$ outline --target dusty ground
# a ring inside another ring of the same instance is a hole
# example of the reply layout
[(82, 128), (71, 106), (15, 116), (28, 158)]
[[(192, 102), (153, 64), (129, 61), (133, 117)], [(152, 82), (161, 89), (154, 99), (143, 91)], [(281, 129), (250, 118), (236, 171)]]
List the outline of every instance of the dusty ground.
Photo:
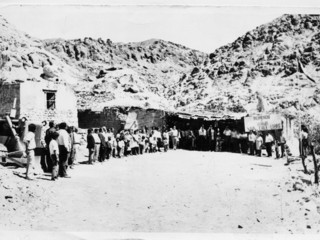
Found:
[[(19, 176), (24, 170), (0, 166), (0, 230), (64, 231), (143, 232), (181, 232), (224, 233), (318, 233), (320, 229), (319, 191), (316, 186), (310, 185), (311, 175), (306, 175), (301, 172), (300, 162), (295, 162), (289, 166), (284, 166), (284, 160), (277, 160), (264, 157), (260, 158), (238, 154), (225, 153), (195, 152), (179, 150), (166, 153), (158, 153), (119, 159), (112, 159), (108, 162), (92, 165), (77, 165), (75, 169), (70, 171), (71, 179), (60, 179), (55, 182), (49, 181), (50, 176), (42, 174), (33, 181), (28, 181)], [(80, 161), (85, 159), (83, 154)]]

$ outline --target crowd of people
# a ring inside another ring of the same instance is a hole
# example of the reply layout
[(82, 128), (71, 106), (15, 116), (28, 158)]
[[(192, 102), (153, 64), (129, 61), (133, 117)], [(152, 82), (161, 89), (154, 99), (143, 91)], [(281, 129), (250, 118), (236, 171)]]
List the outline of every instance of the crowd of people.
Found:
[(248, 133), (240, 132), (235, 129), (230, 129), (227, 125), (223, 131), (218, 128), (213, 128), (211, 124), (207, 129), (202, 125), (197, 131), (190, 128), (186, 130), (179, 130), (174, 126), (168, 130), (165, 126), (161, 129), (154, 127), (150, 129), (146, 127), (138, 130), (123, 130), (115, 134), (113, 128), (108, 129), (104, 127), (88, 130), (87, 139), (89, 154), (88, 164), (92, 164), (97, 161), (101, 162), (107, 160), (111, 157), (116, 157), (120, 158), (124, 156), (135, 155), (160, 151), (166, 152), (169, 149), (175, 149), (179, 148), (191, 150), (208, 151), (225, 151), (237, 153), (242, 153), (260, 156), (262, 155), (262, 149), (265, 148), (268, 157), (271, 157), (274, 149), (276, 154), (276, 158), (284, 158), (286, 141), (282, 133), (277, 140), (269, 131), (264, 135), (260, 132), (251, 131)]
[[(139, 155), (147, 153), (153, 153), (161, 151), (166, 152), (170, 149), (176, 150), (178, 148), (191, 150), (208, 151), (214, 151), (218, 152), (223, 151), (261, 156), (263, 147), (271, 158), (274, 148), (277, 159), (285, 156), (285, 152), (286, 141), (282, 133), (277, 139), (269, 132), (264, 135), (260, 132), (250, 131), (249, 134), (227, 126), (222, 130), (218, 127), (213, 128), (211, 124), (207, 129), (203, 125), (198, 129), (192, 130), (190, 126), (183, 130), (177, 129), (175, 125), (169, 129), (165, 127), (161, 128), (155, 127), (149, 128), (122, 130), (116, 133), (114, 128), (101, 127), (87, 130), (86, 142), (88, 151), (88, 164), (93, 164), (97, 162), (103, 162), (112, 158), (120, 158), (135, 155)], [(69, 178), (68, 169), (73, 168), (78, 159), (78, 154), (82, 136), (78, 133), (78, 129), (72, 126), (68, 126), (65, 122), (56, 125), (54, 122), (49, 122), (49, 127), (46, 126), (48, 122), (44, 121), (42, 126), (41, 145), (43, 150), (41, 154), (41, 163), (42, 167), (45, 172), (51, 172), (51, 179), (55, 181), (58, 177)], [(28, 133), (25, 138), (27, 162), (26, 178), (29, 178), (29, 170), (34, 158), (34, 151), (36, 147), (35, 140), (35, 135), (36, 127), (33, 123), (28, 126)]]
[(152, 153), (162, 151), (167, 152), (170, 144), (174, 150), (178, 148), (180, 135), (175, 126), (168, 131), (165, 127), (161, 130), (157, 127), (153, 127), (149, 130), (147, 127), (137, 130), (129, 129), (131, 130), (123, 130), (115, 134), (113, 128), (108, 128), (104, 127), (93, 129), (88, 129), (87, 140), (87, 147), (89, 152), (88, 163), (93, 164), (96, 162), (102, 162), (111, 158), (121, 158), (125, 156), (136, 155), (140, 155), (146, 153)]
[[(49, 127), (47, 127), (47, 122), (43, 120), (43, 123), (40, 143), (41, 145), (41, 165), (42, 169), (46, 172), (51, 172), (51, 180), (55, 181), (59, 177), (67, 178), (71, 177), (67, 173), (67, 169), (70, 168), (72, 169), (77, 161), (80, 144), (81, 140), (81, 136), (78, 132), (78, 129), (72, 126), (69, 126), (64, 122), (56, 125), (53, 121), (49, 122)], [(30, 170), (35, 167), (33, 166), (34, 162), (36, 146), (36, 141), (35, 137), (36, 129), (36, 124), (28, 124), (28, 132), (23, 140), (26, 145), (26, 152), (25, 154), (27, 158), (26, 179), (31, 179), (30, 174)]]

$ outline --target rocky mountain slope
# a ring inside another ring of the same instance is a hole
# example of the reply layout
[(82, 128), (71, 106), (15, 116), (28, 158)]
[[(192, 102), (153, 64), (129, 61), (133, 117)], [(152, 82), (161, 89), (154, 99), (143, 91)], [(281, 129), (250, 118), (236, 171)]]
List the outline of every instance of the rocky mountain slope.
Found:
[(73, 40), (48, 40), (44, 43), (46, 49), (69, 64), (74, 66), (84, 73), (83, 78), (79, 80), (75, 89), (79, 97), (79, 108), (92, 108), (92, 102), (96, 108), (100, 108), (106, 105), (132, 105), (145, 107), (166, 108), (173, 106), (173, 98), (171, 102), (167, 101), (169, 95), (171, 94), (172, 88), (179, 80), (184, 73), (190, 71), (204, 60), (206, 54), (185, 47), (174, 43), (156, 39), (153, 39), (142, 42), (125, 44), (121, 43), (114, 43), (109, 39), (105, 40), (99, 39), (86, 38)]
[(0, 52), (1, 82), (24, 81), (55, 81), (64, 82), (74, 89), (78, 97), (78, 109), (87, 109), (100, 110), (107, 106), (136, 106), (152, 108), (169, 109), (175, 105), (172, 101), (168, 101), (168, 97), (171, 93), (172, 88), (185, 72), (189, 72), (206, 58), (206, 54), (201, 52), (190, 49), (178, 44), (157, 39), (153, 39), (142, 42), (125, 44), (121, 43), (114, 43), (109, 39), (104, 40), (88, 38), (71, 40), (56, 39), (46, 40), (40, 40), (32, 37), (18, 30), (7, 22), (4, 18), (0, 17)]
[[(216, 112), (255, 112), (259, 96), (265, 103), (266, 110), (273, 111), (279, 111), (295, 115), (299, 109), (299, 101), (301, 105), (301, 110), (305, 113), (315, 114), (319, 113), (320, 95), (319, 85), (320, 81), (320, 15), (283, 15), (270, 23), (260, 26), (240, 37), (233, 42), (219, 48), (209, 55), (202, 64), (196, 67), (183, 79), (176, 86), (176, 94), (178, 101), (178, 108), (186, 110), (191, 109), (206, 110)], [(299, 58), (304, 72), (299, 71), (298, 60)]]
[(66, 64), (59, 58), (55, 56), (44, 48), (44, 43), (40, 40), (32, 37), (27, 34), (20, 31), (10, 24), (3, 18), (0, 15), (0, 76), (1, 82), (11, 82), (15, 81), (19, 82), (28, 81), (44, 81), (42, 80), (60, 81), (75, 82), (79, 77), (78, 71), (71, 66)]
[(213, 114), (239, 113), (243, 115), (257, 111), (257, 102), (264, 102), (265, 110), (295, 115), (300, 111), (312, 115), (319, 115), (320, 107), (319, 71), (320, 67), (320, 15), (284, 15), (271, 22), (258, 27), (210, 54), (206, 54), (168, 41), (153, 39), (136, 43), (114, 43), (109, 39), (95, 39), (89, 38), (69, 40), (57, 39), (39, 40), (17, 30), (0, 16), (0, 81), (59, 81), (71, 85), (78, 97), (78, 109), (100, 110), (106, 106), (136, 106), (194, 112), (198, 111), (202, 112), (207, 111)]

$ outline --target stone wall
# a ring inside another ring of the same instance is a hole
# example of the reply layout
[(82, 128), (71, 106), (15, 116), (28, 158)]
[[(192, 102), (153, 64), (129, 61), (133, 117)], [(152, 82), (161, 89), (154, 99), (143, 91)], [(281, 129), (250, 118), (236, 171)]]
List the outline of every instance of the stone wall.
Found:
[(125, 118), (126, 118), (125, 114), (121, 113), (120, 113), (119, 109), (115, 108), (107, 108), (109, 109), (105, 109), (101, 112), (94, 112), (90, 110), (80, 111), (78, 112), (79, 126), (81, 128), (87, 129), (90, 128), (99, 128), (103, 126), (107, 126), (105, 127), (110, 128), (112, 127), (117, 131), (120, 129), (122, 129), (125, 123)]
[(7, 114), (5, 113), (10, 113), (11, 110), (13, 106), (14, 100), (15, 97), (16, 99), (16, 108), (17, 112), (16, 113), (18, 117), (20, 113), (20, 85), (18, 84), (2, 84), (4, 85), (0, 85), (0, 118), (4, 117)]
[(149, 109), (133, 109), (135, 110), (130, 110), (137, 113), (137, 128), (142, 128), (145, 126), (149, 127), (147, 128), (156, 127), (163, 127), (166, 123), (166, 116), (165, 112), (161, 110)]
[(149, 128), (154, 126), (158, 127), (162, 127), (166, 121), (165, 116), (165, 112), (160, 110), (149, 109), (131, 108), (123, 109), (114, 107), (116, 108), (106, 108), (101, 112), (93, 112), (90, 110), (80, 111), (78, 112), (79, 126), (81, 128), (98, 128), (104, 126), (108, 128), (113, 127), (116, 132), (125, 127), (127, 121), (129, 121), (128, 117), (129, 113), (136, 112), (134, 121), (138, 124), (135, 125), (136, 128), (141, 128), (145, 126)]

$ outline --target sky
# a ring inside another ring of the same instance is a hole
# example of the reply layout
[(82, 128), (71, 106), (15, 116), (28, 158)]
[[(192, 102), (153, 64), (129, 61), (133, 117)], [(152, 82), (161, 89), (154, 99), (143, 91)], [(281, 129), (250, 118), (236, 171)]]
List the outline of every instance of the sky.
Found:
[(153, 1), (117, 1), (112, 0), (106, 1), (101, 0), (95, 1), (90, 1), (83, 0), (81, 5), (76, 1), (69, 0), (52, 2), (47, 0), (37, 1), (0, 1), (0, 14), (19, 29), (34, 37), (42, 39), (55, 38), (71, 39), (89, 37), (95, 38), (110, 39), (114, 42), (134, 42), (157, 38), (181, 44), (194, 49), (209, 53), (219, 47), (229, 43), (260, 25), (269, 22), (285, 13), (319, 13), (318, 4), (309, 1), (308, 5), (298, 5), (294, 1), (290, 1), (291, 5), (281, 5), (281, 1), (270, 0), (257, 2), (253, 0), (243, 1), (210, 1), (203, 0), (193, 1), (189, 0)]

